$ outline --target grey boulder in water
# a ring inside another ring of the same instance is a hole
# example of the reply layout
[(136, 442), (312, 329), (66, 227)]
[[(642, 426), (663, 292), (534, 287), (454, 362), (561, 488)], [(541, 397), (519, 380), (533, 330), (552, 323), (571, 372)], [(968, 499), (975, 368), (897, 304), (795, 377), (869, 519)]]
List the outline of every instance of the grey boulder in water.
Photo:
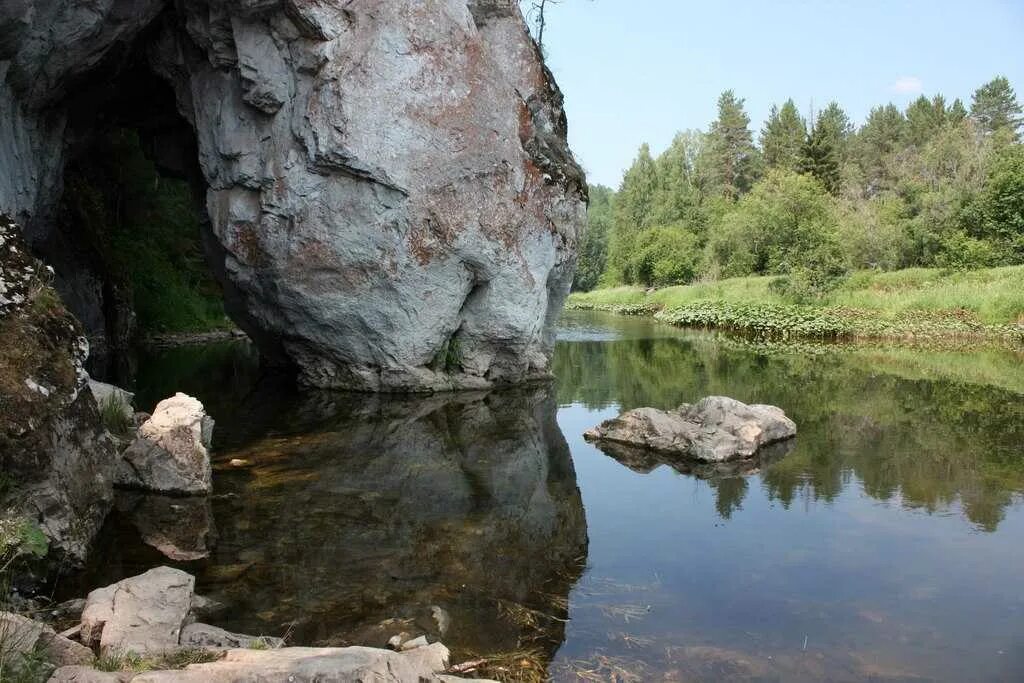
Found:
[(752, 457), (762, 448), (770, 444), (789, 439), (796, 435), (796, 425), (780, 408), (768, 405), (748, 405), (729, 397), (709, 396), (694, 404), (684, 404), (674, 411), (666, 411), (647, 407), (630, 410), (615, 418), (606, 421), (584, 434), (586, 440), (600, 444), (616, 444), (649, 450), (709, 463), (718, 463)]

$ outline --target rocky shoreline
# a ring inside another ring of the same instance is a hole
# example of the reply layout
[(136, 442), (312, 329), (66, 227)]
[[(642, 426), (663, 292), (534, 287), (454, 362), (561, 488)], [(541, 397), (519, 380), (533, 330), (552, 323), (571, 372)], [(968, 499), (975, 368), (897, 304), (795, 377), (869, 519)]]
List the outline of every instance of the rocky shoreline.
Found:
[(159, 567), (90, 592), (87, 598), (66, 603), (51, 614), (78, 614), (78, 623), (58, 634), (49, 624), (7, 612), (0, 612), (0, 673), (58, 683), (196, 683), (250, 681), (301, 683), (318, 681), (414, 681), (442, 683), (461, 679), (451, 673), (449, 650), (440, 642), (428, 642), (427, 636), (392, 638), (393, 650), (364, 647), (322, 648), (288, 646), (282, 638), (238, 634), (198, 621), (211, 611), (211, 602), (194, 592), (195, 578), (183, 571), (167, 567)]

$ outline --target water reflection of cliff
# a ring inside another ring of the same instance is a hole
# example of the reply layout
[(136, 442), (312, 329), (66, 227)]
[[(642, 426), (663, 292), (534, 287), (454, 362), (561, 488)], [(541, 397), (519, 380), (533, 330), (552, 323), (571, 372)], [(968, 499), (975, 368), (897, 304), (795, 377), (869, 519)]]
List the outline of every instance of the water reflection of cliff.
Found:
[[(1023, 384), (1019, 354), (992, 352), (965, 354), (864, 350), (817, 353), (762, 353), (695, 335), (669, 338), (566, 342), (557, 346), (554, 365), (560, 404), (579, 403), (595, 409), (617, 404), (626, 409), (646, 404), (665, 409), (707, 394), (727, 394), (745, 401), (778, 404), (797, 421), (801, 433), (792, 454), (765, 467), (760, 476), (772, 497), (787, 506), (799, 498), (834, 500), (855, 477), (870, 496), (932, 511), (959, 505), (965, 516), (982, 529), (995, 530), (1007, 505), (1024, 490), (1024, 395), (1015, 389)], [(727, 493), (719, 508), (727, 512), (739, 506), (749, 484), (740, 477), (713, 482), (718, 494)]]

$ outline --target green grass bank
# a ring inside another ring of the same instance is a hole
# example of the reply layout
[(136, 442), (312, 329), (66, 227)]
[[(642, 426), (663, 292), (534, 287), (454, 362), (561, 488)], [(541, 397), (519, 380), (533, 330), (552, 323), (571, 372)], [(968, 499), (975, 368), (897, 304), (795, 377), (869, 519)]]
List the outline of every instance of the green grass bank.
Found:
[(919, 268), (888, 272), (857, 271), (823, 299), (813, 304), (792, 304), (771, 286), (778, 277), (748, 277), (648, 290), (636, 287), (618, 287), (571, 294), (566, 308), (581, 310), (599, 310), (630, 315), (648, 315), (677, 326), (728, 330), (764, 339), (886, 339), (914, 343), (941, 342), (992, 343), (1024, 345), (1024, 265), (967, 271), (949, 271)]

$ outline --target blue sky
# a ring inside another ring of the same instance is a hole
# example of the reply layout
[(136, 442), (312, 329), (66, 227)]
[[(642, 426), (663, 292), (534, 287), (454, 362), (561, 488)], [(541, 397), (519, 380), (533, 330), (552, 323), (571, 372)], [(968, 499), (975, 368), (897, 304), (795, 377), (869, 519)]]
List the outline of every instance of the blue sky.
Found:
[(771, 104), (792, 96), (803, 113), (836, 99), (858, 124), (873, 106), (891, 101), (902, 106), (922, 93), (963, 98), (968, 107), (972, 90), (998, 73), (1007, 76), (1024, 101), (1024, 0), (845, 0), (735, 0), (730, 2), (677, 0), (564, 0), (550, 8), (545, 41), (550, 65), (566, 97), (571, 144), (592, 181), (617, 187), (641, 142), (648, 142), (655, 153), (665, 148), (677, 130), (706, 127), (715, 115), (715, 102), (720, 92), (730, 87), (745, 99), (755, 132), (759, 130)]

